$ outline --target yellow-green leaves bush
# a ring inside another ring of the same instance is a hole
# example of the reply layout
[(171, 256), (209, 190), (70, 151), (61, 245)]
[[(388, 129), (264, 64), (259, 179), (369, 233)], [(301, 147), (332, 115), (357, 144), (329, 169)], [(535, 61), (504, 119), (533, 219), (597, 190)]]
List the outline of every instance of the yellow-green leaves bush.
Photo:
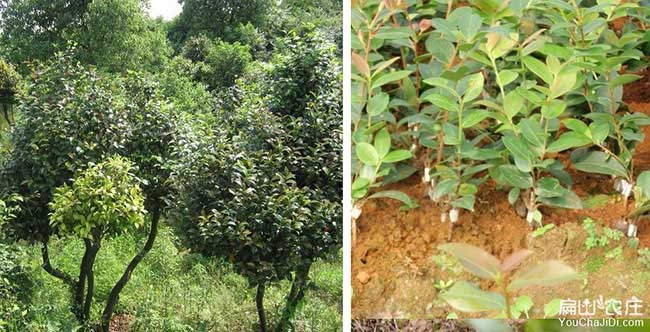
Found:
[(53, 195), (53, 200), (49, 205), (51, 210), (50, 221), (54, 227), (59, 229), (61, 234), (69, 234), (82, 238), (86, 238), (99, 241), (105, 236), (113, 236), (125, 233), (143, 226), (145, 213), (143, 195), (137, 178), (132, 173), (133, 164), (125, 158), (114, 156), (105, 161), (95, 165), (90, 164), (88, 168), (76, 177), (71, 185), (66, 184), (55, 189)]

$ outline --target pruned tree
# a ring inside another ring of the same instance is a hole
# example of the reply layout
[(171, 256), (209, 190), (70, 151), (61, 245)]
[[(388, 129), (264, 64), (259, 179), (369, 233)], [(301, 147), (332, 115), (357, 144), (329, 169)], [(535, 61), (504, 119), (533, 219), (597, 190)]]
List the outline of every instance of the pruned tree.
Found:
[(104, 239), (126, 234), (144, 226), (145, 218), (144, 200), (138, 177), (133, 174), (134, 166), (129, 160), (117, 155), (97, 164), (89, 163), (87, 169), (78, 171), (70, 185), (64, 184), (53, 191), (53, 199), (50, 203), (50, 223), (59, 236), (83, 239), (85, 250), (79, 268), (79, 275), (73, 288), (73, 312), (81, 323), (87, 325), (90, 319), (90, 311), (94, 296), (94, 270), (95, 260)]
[(187, 130), (178, 145), (174, 181), (180, 194), (177, 218), (190, 247), (206, 255), (224, 257), (232, 261), (238, 272), (248, 278), (250, 286), (258, 288), (258, 306), (261, 330), (266, 330), (265, 314), (261, 305), (265, 286), (281, 279), (293, 280), (277, 331), (290, 330), (292, 319), (308, 288), (310, 268), (315, 260), (330, 257), (339, 251), (341, 244), (342, 197), (341, 190), (341, 133), (342, 129), (341, 66), (335, 55), (336, 47), (315, 34), (306, 36), (308, 40), (304, 42), (296, 35), (281, 41), (287, 45), (287, 51), (278, 55), (268, 70), (247, 75), (259, 75), (257, 80), (242, 79), (232, 90), (236, 95), (222, 98), (236, 100), (234, 104), (216, 112), (218, 120), (216, 127), (207, 126), (199, 132)]
[(43, 267), (50, 275), (62, 280), (73, 289), (84, 280), (75, 278), (52, 265), (48, 245), (50, 238), (62, 230), (49, 222), (50, 204), (53, 200), (55, 188), (72, 183), (72, 178), (91, 163), (99, 163), (114, 155), (124, 156), (136, 165), (135, 176), (141, 179), (148, 232), (146, 244), (132, 259), (109, 294), (102, 318), (102, 327), (106, 332), (120, 294), (137, 266), (152, 248), (165, 204), (164, 197), (168, 193), (167, 180), (170, 174), (166, 166), (170, 157), (170, 142), (176, 122), (166, 100), (161, 96), (156, 83), (149, 77), (134, 73), (122, 77), (97, 74), (95, 70), (80, 65), (67, 53), (59, 53), (55, 59), (38, 66), (32, 74), (31, 83), (19, 100), (17, 108), (21, 114), (10, 137), (13, 148), (0, 168), (1, 194), (17, 193), (25, 198), (19, 203), (21, 210), (7, 225), (13, 238), (41, 244)]

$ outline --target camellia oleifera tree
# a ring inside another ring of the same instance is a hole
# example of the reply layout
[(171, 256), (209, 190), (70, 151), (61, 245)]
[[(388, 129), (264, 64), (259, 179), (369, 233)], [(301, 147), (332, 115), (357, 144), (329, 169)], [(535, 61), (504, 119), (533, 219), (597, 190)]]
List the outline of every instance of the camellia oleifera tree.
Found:
[(257, 287), (257, 302), (261, 330), (266, 331), (266, 320), (263, 305), (264, 289), (269, 283), (284, 279), (293, 280), (288, 298), (276, 331), (290, 330), (292, 317), (307, 291), (311, 265), (316, 259), (332, 257), (341, 247), (341, 134), (342, 126), (341, 99), (341, 65), (335, 56), (336, 46), (314, 33), (301, 38), (292, 35), (281, 41), (288, 46), (287, 51), (277, 56), (266, 71), (254, 74), (265, 77), (260, 84), (243, 78), (234, 89), (236, 103), (217, 113), (218, 125), (198, 130), (189, 130), (179, 139), (174, 178), (180, 194), (179, 222), (192, 248), (207, 255), (224, 257), (233, 262), (237, 270), (248, 279), (251, 287)]
[(51, 211), (50, 222), (56, 233), (62, 237), (79, 238), (84, 242), (85, 250), (79, 269), (79, 281), (74, 288), (74, 296), (75, 314), (84, 323), (88, 322), (95, 289), (94, 282), (94, 269), (95, 261), (103, 240), (131, 232), (144, 226), (145, 218), (144, 200), (138, 178), (132, 173), (134, 165), (123, 157), (115, 156), (97, 164), (89, 163), (88, 168), (77, 173), (71, 185), (64, 184), (53, 191), (53, 199), (49, 204)]
[(339, 232), (340, 204), (320, 200), (307, 189), (298, 187), (294, 178), (284, 167), (286, 153), (281, 146), (275, 151), (246, 151), (243, 144), (231, 139), (224, 133), (211, 130), (202, 134), (190, 132), (179, 139), (176, 173), (177, 184), (182, 192), (181, 205), (178, 213), (179, 223), (191, 247), (204, 255), (226, 258), (232, 262), (238, 272), (247, 278), (250, 286), (258, 288), (256, 299), (260, 321), (260, 331), (266, 331), (266, 318), (263, 306), (265, 288), (269, 283), (292, 278), (292, 273), (305, 265), (305, 252), (332, 252)]
[[(166, 184), (169, 173), (165, 166), (170, 156), (170, 142), (175, 122), (167, 101), (160, 94), (155, 81), (135, 73), (122, 77), (99, 75), (94, 69), (78, 65), (68, 53), (59, 53), (55, 58), (34, 68), (27, 90), (18, 98), (17, 111), (20, 115), (11, 136), (12, 150), (0, 168), (3, 195), (18, 193), (25, 199), (19, 203), (21, 209), (7, 226), (10, 237), (40, 244), (42, 251), (43, 268), (51, 275), (63, 281), (73, 289), (78, 289), (85, 281), (83, 273), (76, 277), (51, 265), (48, 245), (50, 238), (61, 231), (61, 227), (54, 227), (49, 221), (50, 206), (55, 188), (72, 183), (72, 178), (91, 163), (101, 163), (111, 156), (120, 155), (129, 159), (135, 166), (134, 175), (141, 179), (148, 234), (144, 247), (134, 256), (109, 294), (101, 321), (102, 329), (106, 332), (120, 294), (137, 266), (153, 246), (157, 233), (158, 224), (165, 205), (163, 197), (168, 191)], [(73, 301), (72, 310), (80, 321), (86, 321), (78, 302)]]

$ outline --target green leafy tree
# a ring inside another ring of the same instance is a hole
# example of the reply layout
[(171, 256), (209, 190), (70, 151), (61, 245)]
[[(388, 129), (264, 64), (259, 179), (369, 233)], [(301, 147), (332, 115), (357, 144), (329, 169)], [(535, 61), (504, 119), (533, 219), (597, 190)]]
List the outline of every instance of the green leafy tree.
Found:
[[(200, 133), (189, 130), (185, 136), (181, 134), (174, 179), (181, 197), (177, 216), (179, 224), (191, 248), (206, 255), (225, 258), (232, 262), (238, 272), (247, 278), (250, 286), (257, 288), (257, 304), (261, 331), (266, 331), (266, 317), (263, 305), (265, 288), (269, 283), (292, 278), (292, 272), (305, 267), (315, 257), (307, 257), (307, 254), (331, 252), (337, 249), (341, 211), (339, 203), (321, 202), (307, 190), (297, 186), (292, 174), (283, 169), (285, 156), (281, 147), (273, 151), (246, 151), (238, 144), (222, 132)], [(292, 292), (305, 292), (296, 285)]]
[(81, 1), (59, 0), (1, 0), (0, 5), (4, 9), (0, 18), (0, 39), (6, 47), (9, 58), (13, 63), (21, 64), (25, 61), (49, 59), (56, 51), (65, 49), (70, 41), (77, 44), (79, 59), (85, 63), (93, 64), (112, 71), (120, 71), (140, 69), (154, 70), (164, 63), (165, 59), (171, 52), (161, 23), (148, 17), (144, 10), (145, 2), (141, 0), (119, 1), (115, 0)]
[(173, 43), (179, 46), (184, 44), (190, 37), (204, 34), (212, 39), (223, 38), (226, 34), (228, 27), (236, 27), (241, 23), (251, 23), (259, 27), (263, 27), (266, 25), (268, 9), (273, 7), (273, 1), (269, 0), (255, 0), (245, 1), (223, 0), (183, 0), (180, 1), (183, 6), (182, 12), (170, 27), (169, 36)]
[(124, 158), (116, 156), (98, 164), (89, 164), (87, 169), (79, 172), (75, 177), (71, 185), (64, 184), (53, 191), (53, 199), (49, 205), (51, 210), (50, 219), (51, 224), (59, 235), (79, 238), (84, 241), (85, 251), (79, 267), (79, 274), (73, 293), (73, 311), (82, 324), (88, 324), (90, 318), (90, 311), (94, 296), (94, 264), (103, 240), (131, 232), (144, 226), (145, 219), (144, 198), (138, 180), (132, 172), (134, 166), (131, 162)]
[[(342, 182), (341, 173), (342, 99), (341, 63), (336, 56), (336, 46), (316, 32), (300, 36), (292, 34), (280, 40), (286, 51), (277, 54), (268, 69), (252, 70), (231, 89), (219, 95), (216, 129), (210, 136), (229, 137), (229, 142), (215, 142), (215, 138), (208, 138), (207, 142), (190, 146), (215, 145), (199, 155), (217, 154), (208, 161), (192, 161), (198, 165), (214, 164), (215, 169), (182, 174), (180, 179), (197, 178), (190, 181), (182, 180), (185, 187), (181, 192), (188, 191), (184, 200), (189, 211), (198, 211), (184, 224), (192, 226), (188, 234), (209, 234), (195, 229), (196, 219), (202, 217), (203, 223), (212, 225), (220, 220), (231, 220), (252, 234), (263, 233), (273, 224), (284, 225), (287, 219), (298, 219), (301, 214), (289, 209), (283, 211), (275, 210), (277, 202), (290, 199), (302, 202), (311, 221), (293, 227), (299, 237), (290, 237), (291, 228), (281, 228), (280, 235), (268, 234), (267, 238), (286, 236), (284, 247), (295, 248), (294, 256), (283, 253), (273, 263), (276, 275), (267, 271), (240, 271), (245, 275), (270, 281), (289, 278), (293, 281), (277, 330), (283, 331), (289, 329), (296, 309), (308, 288), (310, 267), (315, 260), (328, 257), (340, 248)], [(210, 182), (203, 174), (240, 174), (245, 180), (224, 179), (224, 183)], [(247, 265), (261, 259), (272, 259), (254, 256), (236, 257), (237, 264)], [(256, 214), (270, 216), (260, 225), (250, 220), (257, 220)], [(243, 196), (251, 196), (251, 201), (243, 201), (232, 194), (238, 192)], [(243, 154), (241, 161), (228, 159), (230, 154)], [(273, 243), (267, 242), (265, 250), (277, 253)], [(211, 209), (217, 217), (207, 218), (202, 214)], [(209, 255), (226, 254), (228, 250), (222, 249)], [(232, 238), (228, 245), (240, 251)], [(223, 200), (223, 208), (215, 207), (217, 200)], [(226, 165), (240, 165), (236, 170), (229, 170)], [(246, 207), (255, 200), (259, 201), (255, 207)], [(259, 281), (252, 279), (252, 284), (260, 287)], [(222, 215), (224, 208), (228, 211), (228, 218)], [(260, 179), (274, 179), (269, 183)], [(187, 217), (193, 213), (182, 212)]]
[(232, 86), (237, 78), (241, 76), (247, 66), (252, 59), (249, 46), (240, 44), (239, 42), (231, 43), (218, 40), (210, 46), (203, 62), (199, 63), (196, 75), (197, 80), (206, 84), (210, 90), (225, 88)]
[(53, 199), (54, 189), (70, 182), (72, 178), (90, 162), (98, 163), (113, 155), (123, 155), (137, 166), (136, 176), (143, 180), (142, 188), (149, 227), (149, 231), (146, 243), (130, 262), (109, 295), (102, 317), (103, 329), (106, 331), (120, 294), (136, 267), (151, 249), (156, 238), (158, 225), (165, 204), (163, 197), (168, 193), (167, 180), (169, 173), (165, 166), (170, 156), (171, 149), (169, 144), (175, 123), (166, 101), (161, 95), (156, 82), (149, 77), (133, 73), (123, 77), (102, 76), (76, 63), (69, 54), (58, 54), (56, 58), (38, 67), (31, 76), (32, 80), (24, 94), (20, 96), (17, 108), (21, 114), (11, 136), (12, 150), (0, 168), (2, 194), (19, 193), (25, 198), (19, 205), (22, 209), (7, 225), (13, 238), (41, 244), (42, 250), (43, 268), (51, 275), (62, 280), (72, 288), (81, 280), (77, 280), (67, 273), (52, 266), (49, 256), (48, 244), (50, 237), (57, 234), (59, 230), (49, 223), (49, 204)]

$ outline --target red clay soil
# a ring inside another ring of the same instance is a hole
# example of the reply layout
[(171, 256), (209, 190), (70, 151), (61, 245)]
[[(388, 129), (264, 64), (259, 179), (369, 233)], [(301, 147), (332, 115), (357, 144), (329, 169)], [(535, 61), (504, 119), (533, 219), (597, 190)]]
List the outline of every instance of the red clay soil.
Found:
[[(475, 208), (475, 213), (463, 213), (453, 230), (451, 242), (462, 242), (476, 245), (502, 259), (519, 249), (530, 248), (536, 253), (526, 261), (528, 265), (540, 260), (561, 259), (581, 271), (589, 263), (593, 273), (585, 277), (586, 282), (577, 281), (550, 288), (530, 289), (525, 292), (535, 300), (535, 308), (531, 317), (543, 317), (543, 305), (555, 298), (575, 298), (580, 294), (584, 296), (602, 296), (624, 299), (634, 297), (650, 299), (650, 274), (634, 273), (645, 269), (638, 264), (634, 249), (624, 244), (624, 258), (602, 264), (592, 261), (594, 256), (604, 255), (605, 249), (584, 250), (585, 233), (582, 228), (582, 221), (589, 216), (601, 225), (610, 227), (626, 213), (623, 203), (613, 191), (611, 177), (579, 172), (569, 169), (575, 183), (573, 188), (578, 195), (593, 202), (591, 208), (581, 210), (543, 209), (545, 224), (553, 223), (559, 226), (536, 240), (530, 236), (530, 228), (524, 219), (517, 215), (507, 200), (507, 193), (488, 183), (481, 188)], [(449, 223), (441, 223), (439, 209), (436, 204), (423, 197), (424, 188), (417, 175), (408, 179), (384, 188), (402, 191), (419, 200), (420, 207), (410, 211), (399, 211), (401, 203), (388, 199), (368, 200), (363, 207), (363, 214), (357, 221), (357, 239), (352, 250), (352, 284), (353, 288), (352, 313), (354, 318), (443, 318), (453, 310), (437, 297), (438, 291), (434, 286), (435, 282), (462, 279), (478, 282), (484, 288), (491, 288), (495, 286), (452, 269), (435, 248), (448, 241)], [(625, 97), (632, 110), (650, 114), (650, 72), (647, 77), (626, 87)], [(650, 128), (645, 128), (646, 140), (638, 146), (635, 161), (637, 172), (650, 169)], [(650, 246), (650, 222), (641, 222), (638, 235), (642, 246)]]

